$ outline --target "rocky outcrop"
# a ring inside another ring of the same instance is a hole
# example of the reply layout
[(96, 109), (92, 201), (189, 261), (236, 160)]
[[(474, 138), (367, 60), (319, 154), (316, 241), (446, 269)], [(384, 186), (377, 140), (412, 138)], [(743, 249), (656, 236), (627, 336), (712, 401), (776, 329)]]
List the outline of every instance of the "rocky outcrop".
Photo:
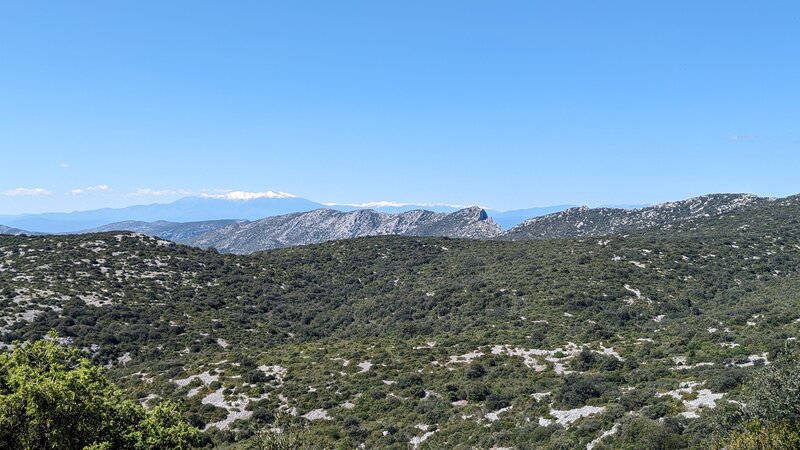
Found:
[(510, 240), (522, 240), (593, 236), (631, 232), (647, 228), (667, 225), (696, 218), (717, 216), (745, 208), (762, 205), (775, 200), (748, 194), (713, 194), (704, 196), (637, 209), (599, 208), (577, 207), (553, 214), (530, 219), (504, 233), (501, 239)]
[(491, 220), (481, 208), (471, 207), (448, 214), (421, 210), (415, 210), (397, 214), (380, 213), (373, 210), (361, 210), (344, 212), (327, 209), (319, 209), (308, 212), (269, 217), (257, 221), (231, 224), (190, 239), (186, 243), (204, 248), (213, 247), (225, 253), (250, 253), (261, 250), (367, 236), (386, 235), (435, 236), (459, 238), (486, 239), (497, 237), (501, 232), (500, 227)]

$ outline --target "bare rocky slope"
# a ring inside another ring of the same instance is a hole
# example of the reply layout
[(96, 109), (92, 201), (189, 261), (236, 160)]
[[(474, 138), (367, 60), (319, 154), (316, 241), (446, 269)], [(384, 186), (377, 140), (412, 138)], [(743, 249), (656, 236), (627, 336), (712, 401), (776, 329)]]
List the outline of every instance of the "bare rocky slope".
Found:
[(133, 231), (203, 248), (213, 247), (224, 253), (244, 254), (271, 249), (367, 236), (385, 235), (432, 236), (477, 239), (532, 240), (624, 234), (655, 227), (668, 227), (694, 219), (720, 216), (732, 212), (772, 204), (779, 200), (747, 194), (712, 194), (703, 196), (636, 209), (602, 207), (598, 208), (578, 207), (531, 219), (505, 232), (479, 207), (466, 208), (449, 214), (424, 210), (416, 210), (395, 214), (384, 213), (371, 210), (342, 211), (323, 209), (268, 217), (255, 221), (222, 220), (199, 222), (121, 222), (86, 231), (89, 232), (119, 230)]
[(489, 218), (484, 210), (478, 207), (471, 207), (450, 214), (419, 210), (395, 214), (380, 213), (373, 210), (360, 210), (349, 212), (321, 209), (308, 212), (269, 217), (256, 221), (230, 224), (188, 240), (184, 243), (204, 248), (212, 247), (224, 253), (244, 254), (262, 250), (360, 237), (384, 235), (433, 236), (458, 238), (489, 239), (501, 235), (501, 228)]
[(530, 240), (560, 238), (600, 236), (612, 234), (627, 233), (647, 228), (663, 226), (696, 218), (717, 216), (746, 208), (764, 205), (776, 201), (776, 199), (760, 197), (750, 194), (713, 194), (637, 209), (601, 208), (576, 207), (560, 212), (528, 220), (504, 233), (500, 238), (506, 240)]

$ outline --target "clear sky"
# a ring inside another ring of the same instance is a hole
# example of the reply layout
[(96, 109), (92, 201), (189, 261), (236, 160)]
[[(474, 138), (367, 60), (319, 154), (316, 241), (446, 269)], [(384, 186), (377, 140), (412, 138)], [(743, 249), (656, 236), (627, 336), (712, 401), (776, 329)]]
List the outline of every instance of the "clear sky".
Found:
[(80, 1), (8, 1), (0, 3), (0, 214), (79, 209), (165, 201), (214, 190), (283, 191), (321, 202), (361, 202), (382, 200), (478, 204), (499, 210), (567, 203), (592, 205), (650, 203), (715, 192), (746, 192), (779, 197), (800, 192), (800, 2), (735, 0), (605, 1), (283, 1)]

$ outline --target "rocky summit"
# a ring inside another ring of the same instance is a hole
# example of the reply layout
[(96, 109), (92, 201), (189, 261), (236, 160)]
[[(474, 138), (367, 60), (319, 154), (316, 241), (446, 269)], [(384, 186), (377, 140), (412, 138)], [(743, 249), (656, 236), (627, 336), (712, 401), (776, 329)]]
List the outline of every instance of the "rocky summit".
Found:
[(391, 235), (424, 236), (482, 239), (494, 238), (502, 233), (500, 227), (491, 220), (481, 208), (474, 207), (447, 214), (421, 210), (415, 210), (398, 214), (379, 213), (373, 210), (360, 210), (349, 212), (321, 209), (308, 212), (269, 217), (256, 221), (231, 224), (185, 241), (185, 243), (203, 248), (213, 247), (221, 252), (243, 254), (262, 250), (368, 236)]

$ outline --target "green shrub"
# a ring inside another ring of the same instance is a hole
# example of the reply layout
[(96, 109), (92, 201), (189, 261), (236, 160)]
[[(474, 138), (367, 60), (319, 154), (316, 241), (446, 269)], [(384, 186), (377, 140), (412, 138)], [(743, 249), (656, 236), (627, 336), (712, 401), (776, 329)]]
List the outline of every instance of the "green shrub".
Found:
[(175, 405), (164, 401), (149, 411), (137, 403), (124, 398), (123, 392), (109, 381), (101, 368), (93, 365), (75, 349), (58, 345), (56, 335), (52, 332), (47, 339), (24, 345), (17, 344), (14, 352), (0, 355), (0, 449), (119, 449), (189, 449), (198, 441), (198, 430), (185, 423)]

